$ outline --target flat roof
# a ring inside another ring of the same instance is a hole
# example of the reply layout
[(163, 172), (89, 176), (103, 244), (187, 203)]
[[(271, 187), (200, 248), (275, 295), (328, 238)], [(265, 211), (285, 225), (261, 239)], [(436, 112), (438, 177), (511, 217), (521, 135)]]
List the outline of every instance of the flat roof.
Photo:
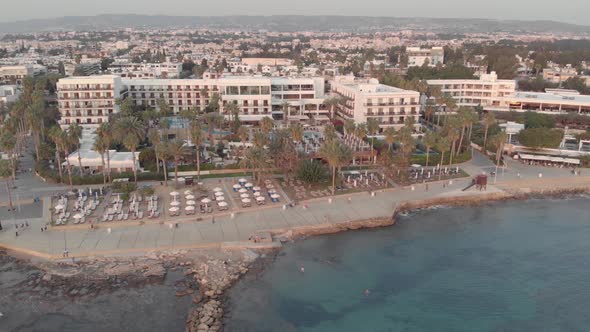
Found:
[(513, 95), (505, 97), (510, 100), (511, 99), (520, 99), (530, 101), (548, 102), (559, 103), (571, 103), (590, 104), (590, 95), (559, 94), (553, 93), (527, 92), (517, 92)]

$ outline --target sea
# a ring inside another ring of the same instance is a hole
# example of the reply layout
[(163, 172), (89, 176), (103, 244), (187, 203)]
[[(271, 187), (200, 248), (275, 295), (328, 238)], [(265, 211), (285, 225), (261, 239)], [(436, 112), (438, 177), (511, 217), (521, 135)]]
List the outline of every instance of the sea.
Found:
[(577, 197), (566, 199), (538, 199), (495, 203), (472, 207), (441, 207), (416, 211), (396, 217), (396, 225), (386, 228), (356, 231), (308, 238), (287, 245), (281, 253), (260, 272), (247, 275), (229, 292), (226, 307), (225, 331), (295, 331), (324, 332), (363, 331), (590, 331), (590, 197)]

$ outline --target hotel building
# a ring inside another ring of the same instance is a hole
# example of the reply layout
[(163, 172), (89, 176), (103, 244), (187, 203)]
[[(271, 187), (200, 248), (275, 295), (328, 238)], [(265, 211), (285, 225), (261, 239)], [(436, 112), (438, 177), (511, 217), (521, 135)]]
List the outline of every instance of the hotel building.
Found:
[(405, 121), (409, 117), (413, 117), (417, 126), (419, 126), (420, 110), (420, 96), (419, 92), (401, 89), (381, 84), (380, 85), (376, 79), (360, 80), (350, 76), (340, 76), (330, 82), (333, 95), (339, 96), (345, 98), (345, 103), (337, 108), (338, 116), (344, 120), (352, 119), (357, 123), (365, 123), (370, 118), (374, 118), (378, 120), (380, 124), (380, 128), (379, 132), (383, 132), (386, 128), (391, 127), (399, 128), (403, 126)]
[[(61, 117), (60, 124), (64, 126), (74, 122), (86, 125), (96, 125), (108, 120), (108, 115), (119, 112), (114, 100), (124, 97), (131, 98), (136, 105), (157, 108), (158, 100), (164, 99), (175, 113), (185, 110), (203, 111), (209, 104), (213, 96), (217, 94), (220, 100), (220, 110), (227, 118), (231, 117), (226, 106), (231, 102), (239, 106), (239, 119), (243, 122), (258, 122), (265, 116), (281, 119), (283, 115), (283, 108), (288, 104), (289, 120), (305, 121), (312, 118), (317, 121), (327, 121), (329, 110), (324, 104), (324, 82), (322, 78), (278, 78), (243, 76), (199, 79), (122, 79), (118, 76), (104, 75), (61, 79), (58, 83), (58, 95)], [(103, 85), (105, 89), (96, 91), (89, 88)]]
[(501, 102), (501, 107), (490, 110), (499, 111), (510, 111), (523, 112), (530, 111), (548, 114), (577, 114), (590, 115), (590, 96), (586, 95), (580, 95), (577, 91), (560, 89), (547, 89), (545, 93), (533, 92), (517, 92), (509, 96), (504, 97)]
[(455, 99), (458, 106), (468, 106), (499, 107), (504, 97), (515, 93), (516, 89), (516, 82), (513, 80), (505, 80), (499, 79), (494, 71), (489, 74), (482, 75), (479, 79), (459, 79), (427, 80), (428, 85), (440, 87), (442, 93), (452, 96)]

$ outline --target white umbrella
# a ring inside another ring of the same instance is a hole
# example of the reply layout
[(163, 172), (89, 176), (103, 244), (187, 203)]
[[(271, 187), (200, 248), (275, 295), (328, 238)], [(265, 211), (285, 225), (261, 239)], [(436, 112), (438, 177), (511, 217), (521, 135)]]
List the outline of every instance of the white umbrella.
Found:
[(225, 193), (221, 192), (218, 191), (217, 193), (216, 191), (214, 195), (217, 197), (222, 196), (224, 196), (224, 194)]
[(280, 198), (280, 195), (276, 194), (272, 194), (271, 197), (271, 198), (276, 199)]
[(180, 202), (176, 201), (174, 201), (169, 204), (172, 206), (179, 206), (180, 204)]
[(262, 194), (258, 191), (256, 192), (255, 192), (252, 194), (256, 197), (258, 197)]
[(206, 204), (211, 202), (211, 200), (209, 198), (205, 198), (201, 200), (201, 203), (205, 203)]
[(171, 212), (175, 212), (179, 211), (179, 208), (177, 207), (172, 207), (168, 210)]
[(186, 195), (191, 195), (194, 193), (190, 190), (187, 190), (183, 193)]
[(251, 183), (246, 183), (245, 186), (248, 187), (253, 187), (253, 184)]
[(193, 195), (188, 194), (190, 195), (185, 196), (185, 199), (190, 200), (194, 200), (195, 198), (195, 196)]
[(273, 194), (277, 193), (276, 192), (276, 190), (272, 189), (268, 190), (268, 193)]
[(222, 201), (217, 204), (222, 207), (228, 206), (228, 203), (224, 201)]
[(215, 192), (220, 192), (223, 190), (221, 188), (217, 187), (212, 190)]
[(172, 196), (177, 196), (180, 194), (178, 192), (174, 191), (169, 194)]
[(60, 210), (64, 209), (64, 205), (60, 204), (55, 207), (56, 210)]
[(81, 214), (77, 214), (72, 217), (75, 219), (81, 219), (82, 217), (82, 215)]
[(186, 211), (191, 211), (195, 210), (195, 207), (194, 206), (190, 206), (190, 205), (186, 207), (185, 208)]
[(249, 198), (249, 194), (245, 193), (244, 193), (239, 196), (242, 198)]
[(249, 203), (252, 201), (248, 198), (245, 198), (241, 200), (243, 201), (241, 202), (245, 203)]
[(239, 190), (240, 193), (244, 193), (248, 192), (248, 190), (243, 188)]
[(256, 186), (252, 188), (254, 191), (259, 191), (262, 189), (258, 186)]
[(239, 182), (244, 182), (244, 184), (247, 180), (244, 178), (242, 178), (237, 181)]
[(217, 198), (216, 196), (216, 201), (223, 201), (226, 199), (222, 196), (218, 196)]
[(185, 203), (188, 205), (196, 205), (196, 202), (193, 200), (189, 200)]
[(239, 184), (234, 184), (233, 187), (235, 189), (240, 189), (241, 187), (241, 185)]
[(264, 201), (265, 199), (265, 197), (261, 196), (256, 197), (256, 200), (259, 201)]
[(267, 189), (271, 189), (274, 188), (274, 185), (270, 184), (267, 184), (266, 187)]

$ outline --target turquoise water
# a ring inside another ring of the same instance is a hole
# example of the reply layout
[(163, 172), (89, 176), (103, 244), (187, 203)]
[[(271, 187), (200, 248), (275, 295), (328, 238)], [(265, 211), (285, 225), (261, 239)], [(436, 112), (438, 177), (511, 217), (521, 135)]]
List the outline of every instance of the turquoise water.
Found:
[[(464, 208), (445, 208), (420, 211), (400, 218), (395, 226), (383, 229), (352, 232), (311, 238), (288, 246), (260, 276), (251, 275), (239, 282), (229, 295), (226, 331), (534, 331), (590, 331), (590, 232), (589, 199), (578, 198), (569, 200), (536, 200), (493, 204), (488, 206)], [(299, 270), (302, 265), (306, 269), (303, 274)]]

